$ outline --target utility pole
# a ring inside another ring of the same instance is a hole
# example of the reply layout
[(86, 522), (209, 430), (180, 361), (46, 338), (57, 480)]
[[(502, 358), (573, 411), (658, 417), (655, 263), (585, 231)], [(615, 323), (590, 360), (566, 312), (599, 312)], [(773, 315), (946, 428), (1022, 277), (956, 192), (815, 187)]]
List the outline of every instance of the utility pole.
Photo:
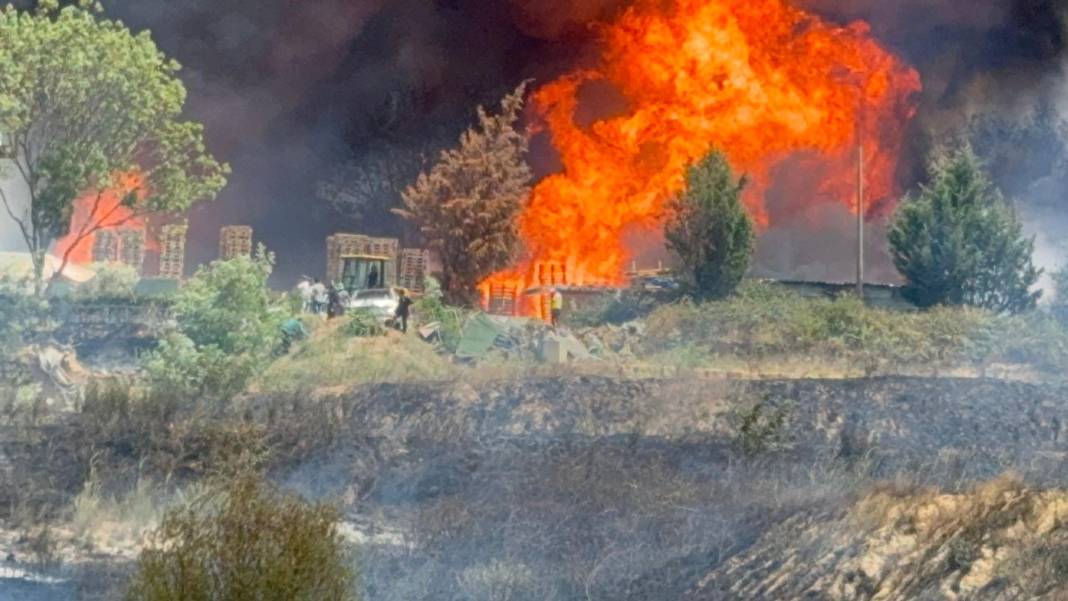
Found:
[(863, 301), (865, 297), (864, 290), (864, 229), (865, 213), (864, 190), (864, 167), (865, 161), (862, 130), (863, 120), (863, 103), (858, 111), (857, 132), (857, 252), (856, 277), (856, 294)]

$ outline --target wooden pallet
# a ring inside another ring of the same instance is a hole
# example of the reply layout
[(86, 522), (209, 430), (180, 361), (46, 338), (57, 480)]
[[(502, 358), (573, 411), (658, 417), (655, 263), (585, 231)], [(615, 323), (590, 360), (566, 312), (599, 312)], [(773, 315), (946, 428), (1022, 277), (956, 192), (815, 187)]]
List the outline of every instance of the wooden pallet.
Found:
[(250, 257), (252, 253), (253, 229), (249, 226), (226, 226), (221, 228), (220, 235), (219, 258), (225, 261), (241, 256)]
[(183, 223), (166, 225), (161, 228), (160, 243), (161, 247), (159, 277), (167, 279), (181, 280), (184, 274), (184, 268), (186, 237), (188, 230), (188, 225)]
[(402, 287), (416, 294), (422, 294), (425, 290), (425, 280), (428, 275), (429, 253), (422, 249), (402, 249), (400, 256), (400, 266), (398, 283)]
[(347, 256), (363, 255), (387, 257), (385, 278), (383, 282), (383, 286), (394, 286), (397, 280), (397, 260), (399, 248), (399, 240), (394, 238), (377, 238), (355, 234), (336, 234), (327, 238), (327, 251), (326, 282), (341, 281), (343, 266), (343, 258)]

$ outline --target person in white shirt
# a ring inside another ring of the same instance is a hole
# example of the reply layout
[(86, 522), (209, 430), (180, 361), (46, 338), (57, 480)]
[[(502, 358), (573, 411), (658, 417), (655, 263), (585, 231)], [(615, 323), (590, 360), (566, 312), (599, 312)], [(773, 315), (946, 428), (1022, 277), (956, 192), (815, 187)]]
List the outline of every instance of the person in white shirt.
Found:
[(325, 310), (329, 300), (327, 288), (323, 283), (316, 279), (311, 289), (312, 291), (312, 299), (313, 313), (318, 314), (322, 314)]
[(310, 280), (306, 278), (302, 278), (296, 288), (302, 302), (302, 311), (306, 313), (311, 312), (312, 308), (313, 299), (312, 284)]

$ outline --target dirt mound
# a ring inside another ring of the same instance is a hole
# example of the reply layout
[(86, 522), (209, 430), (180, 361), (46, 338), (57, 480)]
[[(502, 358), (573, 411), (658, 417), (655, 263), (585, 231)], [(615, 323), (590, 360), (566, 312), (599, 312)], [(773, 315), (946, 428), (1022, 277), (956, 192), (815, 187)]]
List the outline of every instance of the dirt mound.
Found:
[(769, 531), (757, 543), (708, 574), (685, 597), (688, 601), (715, 600), (815, 599), (833, 601), (883, 600), (887, 601), (940, 600), (1006, 601), (1020, 599), (1064, 599), (1068, 592), (1068, 530), (1061, 521), (1068, 504), (1068, 494), (1062, 490), (1042, 491), (1027, 488), (1014, 478), (1005, 477), (960, 494), (943, 494), (921, 490), (878, 489), (845, 511), (794, 516)]

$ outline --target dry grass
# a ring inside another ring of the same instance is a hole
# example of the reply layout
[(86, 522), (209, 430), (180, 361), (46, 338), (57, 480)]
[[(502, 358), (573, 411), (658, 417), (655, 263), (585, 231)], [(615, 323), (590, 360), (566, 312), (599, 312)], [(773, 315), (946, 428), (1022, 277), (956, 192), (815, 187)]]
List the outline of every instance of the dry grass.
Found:
[(147, 479), (139, 480), (132, 491), (119, 498), (104, 493), (95, 479), (91, 475), (83, 490), (71, 503), (69, 522), (66, 526), (75, 542), (90, 551), (132, 558), (143, 542), (147, 533), (156, 526), (164, 508), (167, 504), (156, 487)]
[(434, 347), (422, 342), (413, 332), (406, 335), (391, 331), (386, 337), (364, 338), (354, 337), (345, 332), (345, 320), (336, 320), (317, 326), (309, 340), (296, 346), (292, 353), (276, 361), (263, 373), (254, 380), (250, 388), (251, 393), (283, 393), (342, 390), (365, 383), (396, 382), (416, 380), (439, 380), (457, 376), (458, 370), (447, 358), (437, 353)]

